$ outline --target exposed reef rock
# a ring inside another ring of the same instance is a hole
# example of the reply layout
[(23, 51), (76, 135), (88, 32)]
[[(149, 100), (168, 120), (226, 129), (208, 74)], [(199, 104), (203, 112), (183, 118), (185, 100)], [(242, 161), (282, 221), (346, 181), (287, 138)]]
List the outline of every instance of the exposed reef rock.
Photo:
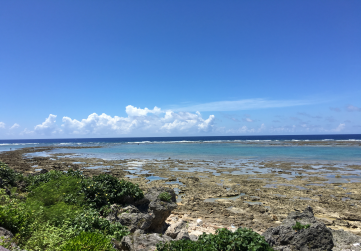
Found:
[[(274, 228), (270, 228), (266, 230), (263, 234), (266, 240), (274, 249), (286, 251), (290, 250), (299, 250), (306, 251), (311, 250), (315, 251), (332, 250), (333, 246), (334, 246), (332, 233), (330, 229), (327, 228), (325, 224), (317, 221), (313, 215), (313, 211), (311, 207), (307, 207), (302, 213), (298, 212), (293, 212), (287, 216), (280, 226)], [(302, 229), (297, 231), (292, 228), (296, 223), (296, 221), (304, 225), (310, 224), (310, 228)]]

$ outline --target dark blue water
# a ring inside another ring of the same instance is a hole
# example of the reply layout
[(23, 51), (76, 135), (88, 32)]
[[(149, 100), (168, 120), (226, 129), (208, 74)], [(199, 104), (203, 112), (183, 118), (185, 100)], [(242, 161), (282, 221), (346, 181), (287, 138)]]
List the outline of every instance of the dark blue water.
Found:
[(31, 144), (35, 143), (40, 144), (48, 144), (71, 143), (112, 143), (135, 142), (141, 142), (148, 141), (152, 142), (173, 141), (232, 141), (239, 140), (243, 141), (250, 140), (269, 140), (273, 141), (302, 140), (300, 141), (307, 140), (313, 141), (324, 140), (361, 140), (361, 134), (333, 134), (329, 135), (275, 135), (253, 136), (205, 136), (183, 137), (143, 137), (121, 138), (81, 138), (59, 139), (24, 139), (4, 140), (0, 140), (0, 145), (7, 144), (25, 144), (23, 143)]

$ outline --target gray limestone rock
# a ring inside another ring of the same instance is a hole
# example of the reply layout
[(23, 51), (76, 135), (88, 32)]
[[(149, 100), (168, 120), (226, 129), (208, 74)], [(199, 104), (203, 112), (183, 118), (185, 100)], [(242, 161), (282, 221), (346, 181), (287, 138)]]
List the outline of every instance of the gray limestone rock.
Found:
[[(273, 228), (269, 228), (262, 234), (267, 242), (277, 250), (300, 250), (304, 251), (313, 250), (315, 251), (332, 250), (334, 245), (332, 237), (332, 232), (322, 223), (317, 221), (315, 218), (311, 207), (307, 207), (302, 213), (298, 212), (293, 212), (284, 220), (280, 226)], [(302, 229), (298, 231), (293, 230), (292, 226), (296, 225), (296, 221), (304, 225), (306, 224), (310, 224), (310, 227), (306, 229)]]
[(190, 240), (190, 237), (187, 229), (182, 229), (177, 235), (175, 240)]
[(143, 231), (148, 229), (151, 225), (155, 217), (153, 213), (152, 212), (148, 213), (143, 213), (139, 211), (139, 209), (132, 205), (122, 208), (121, 206), (117, 205), (112, 205), (110, 214), (106, 218), (112, 222), (118, 222), (123, 225), (128, 227), (128, 231), (132, 232), (136, 231), (138, 229)]
[(335, 245), (333, 249), (334, 251), (349, 250), (360, 250), (360, 246), (354, 246), (353, 244), (357, 243), (361, 243), (361, 237), (349, 232), (342, 230), (332, 230), (331, 228), (331, 231), (333, 235), (333, 240)]
[(169, 236), (157, 234), (158, 233), (154, 233), (152, 234), (138, 234), (140, 235), (135, 234), (131, 236), (127, 236), (122, 239), (121, 244), (121, 250), (132, 251), (153, 251), (156, 249), (156, 245), (160, 242), (168, 242), (172, 240)]
[[(169, 216), (171, 213), (171, 211), (177, 207), (176, 200), (176, 196), (173, 189), (164, 187), (154, 187), (150, 189), (144, 197), (150, 201), (149, 207), (149, 211), (152, 211), (155, 217), (149, 229), (149, 231), (157, 233), (163, 233), (166, 227), (165, 221)], [(168, 192), (171, 196), (171, 201), (169, 202), (163, 201), (158, 198), (159, 194), (163, 192)]]
[(182, 220), (179, 221), (169, 226), (164, 234), (174, 239), (176, 238), (179, 233), (182, 229), (186, 229), (186, 222)]
[(12, 239), (14, 236), (10, 231), (2, 227), (0, 227), (0, 237), (2, 237), (6, 239)]

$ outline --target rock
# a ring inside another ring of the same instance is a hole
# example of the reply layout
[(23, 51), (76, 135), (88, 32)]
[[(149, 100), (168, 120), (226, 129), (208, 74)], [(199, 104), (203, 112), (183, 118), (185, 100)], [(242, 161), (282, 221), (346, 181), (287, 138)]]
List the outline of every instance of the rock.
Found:
[(182, 229), (178, 234), (176, 237), (176, 240), (190, 240), (190, 235), (189, 237), (188, 230), (186, 229)]
[(181, 230), (186, 229), (186, 227), (187, 223), (185, 221), (181, 220), (169, 226), (166, 231), (165, 234), (166, 235), (174, 239), (175, 239), (180, 232)]
[(151, 234), (142, 234), (138, 235), (126, 236), (122, 239), (121, 244), (121, 250), (132, 251), (152, 251), (156, 249), (156, 245), (160, 242), (168, 242), (172, 240), (172, 238), (168, 236), (155, 233)]
[(133, 232), (137, 230), (147, 230), (151, 225), (155, 217), (153, 213), (141, 213), (138, 208), (132, 205), (122, 208), (120, 206), (116, 205), (112, 205), (111, 208), (111, 212), (108, 216), (107, 219), (113, 222), (115, 221), (125, 226), (128, 226), (128, 231)]
[(0, 227), (0, 238), (2, 237), (6, 239), (12, 239), (14, 236), (10, 231), (2, 227)]
[(192, 234), (190, 235), (189, 236), (191, 241), (197, 241), (199, 237), (199, 236)]
[[(173, 190), (174, 189), (163, 187), (154, 187), (150, 189), (149, 189), (147, 194), (144, 197), (150, 201), (149, 208), (149, 210), (152, 211), (155, 217), (149, 229), (149, 231), (157, 233), (163, 233), (166, 227), (166, 225), (165, 220), (168, 218), (171, 213), (171, 211), (177, 207), (176, 200), (176, 196)], [(171, 201), (169, 202), (161, 201), (158, 197), (160, 193), (165, 192), (166, 192), (170, 194), (171, 196)]]
[[(12, 238), (14, 238), (14, 235), (8, 230), (2, 227), (0, 227), (0, 243), (2, 242), (9, 243), (7, 244), (11, 243)], [(11, 251), (7, 249), (2, 246), (0, 246), (0, 251)], [(16, 248), (15, 242), (13, 246), (13, 244), (10, 245), (15, 247), (13, 248)]]
[(349, 232), (342, 230), (331, 230), (333, 237), (333, 239), (335, 246), (333, 249), (335, 251), (339, 251), (347, 249), (352, 250), (360, 250), (360, 247), (356, 245), (357, 246), (353, 245), (353, 244), (361, 242), (361, 237)]
[[(311, 250), (315, 251), (328, 250), (332, 250), (334, 245), (331, 230), (326, 227), (323, 223), (317, 221), (315, 218), (311, 207), (307, 207), (302, 213), (298, 212), (293, 212), (287, 216), (280, 226), (273, 228), (269, 228), (262, 234), (267, 242), (277, 250), (299, 250), (306, 251)], [(293, 230), (292, 228), (296, 223), (296, 221), (304, 225), (310, 224), (310, 227), (306, 229), (302, 229), (298, 231)]]

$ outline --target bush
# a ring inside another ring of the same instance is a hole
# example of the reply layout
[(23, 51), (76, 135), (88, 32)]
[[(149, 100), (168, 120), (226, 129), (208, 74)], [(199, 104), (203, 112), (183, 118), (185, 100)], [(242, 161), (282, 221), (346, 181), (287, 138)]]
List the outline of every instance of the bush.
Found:
[(33, 218), (31, 213), (26, 207), (25, 203), (15, 198), (12, 198), (8, 195), (6, 193), (4, 189), (0, 189), (0, 226), (10, 231), (14, 234), (21, 232), (24, 236), (26, 231), (27, 232), (30, 230), (26, 227), (33, 222)]
[(196, 242), (189, 240), (182, 240), (174, 241), (167, 243), (157, 243), (157, 251), (175, 251), (177, 250), (190, 251), (246, 251), (250, 250), (257, 251), (269, 251), (273, 250), (269, 245), (264, 239), (264, 237), (258, 234), (250, 229), (243, 228), (239, 228), (233, 233), (226, 229), (218, 229), (215, 234), (208, 234), (203, 233)]
[(33, 226), (34, 230), (30, 237), (22, 248), (26, 250), (55, 250), (53, 251), (61, 250), (61, 245), (69, 239), (75, 236), (75, 235), (68, 226), (65, 224), (60, 227), (55, 227), (48, 222), (45, 224), (43, 224), (36, 227)]
[(33, 211), (42, 212), (38, 219), (44, 222), (50, 221), (52, 224), (57, 225), (61, 224), (66, 219), (72, 219), (81, 211), (84, 203), (84, 197), (81, 193), (81, 179), (76, 177), (62, 175), (55, 179), (51, 179), (46, 183), (38, 183), (36, 187), (30, 192), (26, 203), (29, 209)]
[(170, 202), (172, 197), (168, 192), (163, 192), (159, 194), (158, 198), (163, 201)]
[(296, 223), (292, 228), (297, 231), (301, 230), (302, 229), (306, 229), (310, 227), (310, 224), (304, 225), (303, 225), (299, 222), (296, 221)]
[(0, 163), (0, 188), (4, 188), (10, 186), (16, 186), (16, 182), (19, 178), (19, 176), (23, 176), (22, 175), (11, 169), (5, 163), (1, 162)]
[(118, 222), (112, 223), (106, 219), (100, 216), (98, 211), (94, 209), (88, 209), (77, 215), (73, 220), (68, 222), (69, 225), (73, 230), (75, 234), (79, 234), (84, 231), (88, 232), (92, 232), (96, 231), (115, 239), (120, 240), (125, 236), (129, 234), (127, 227), (123, 226)]
[(50, 172), (40, 174), (32, 175), (28, 176), (27, 179), (28, 190), (31, 190), (44, 183), (47, 183), (53, 180), (60, 179), (58, 178), (65, 177), (72, 177), (82, 179), (84, 178), (80, 171), (74, 171), (70, 169), (66, 172), (54, 170), (48, 171)]
[(83, 190), (86, 200), (93, 206), (99, 209), (106, 205), (115, 204), (113, 203), (121, 204), (125, 202), (129, 198), (133, 198), (134, 200), (138, 200), (144, 197), (142, 190), (140, 189), (138, 185), (124, 180), (119, 180), (115, 177), (108, 174), (101, 174), (88, 180), (84, 180), (83, 186)]
[(76, 251), (80, 250), (85, 251), (95, 251), (93, 250), (102, 251), (111, 251), (115, 250), (112, 246), (111, 241), (109, 238), (100, 233), (92, 232), (82, 232), (77, 236), (67, 241), (61, 250), (66, 251)]

